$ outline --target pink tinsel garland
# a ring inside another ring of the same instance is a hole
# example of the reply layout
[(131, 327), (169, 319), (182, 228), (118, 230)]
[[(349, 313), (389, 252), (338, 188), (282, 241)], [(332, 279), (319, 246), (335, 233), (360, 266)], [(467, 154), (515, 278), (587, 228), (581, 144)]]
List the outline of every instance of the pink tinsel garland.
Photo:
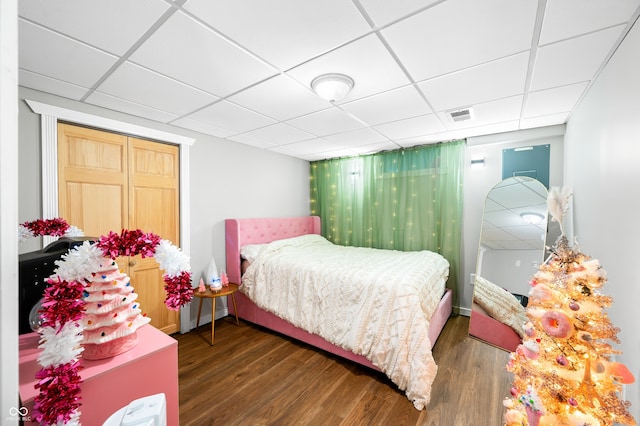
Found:
[(30, 230), (34, 236), (56, 236), (60, 237), (65, 235), (66, 231), (69, 229), (69, 225), (64, 219), (60, 218), (56, 218), (52, 219), (40, 219), (30, 222), (26, 222), (21, 225)]

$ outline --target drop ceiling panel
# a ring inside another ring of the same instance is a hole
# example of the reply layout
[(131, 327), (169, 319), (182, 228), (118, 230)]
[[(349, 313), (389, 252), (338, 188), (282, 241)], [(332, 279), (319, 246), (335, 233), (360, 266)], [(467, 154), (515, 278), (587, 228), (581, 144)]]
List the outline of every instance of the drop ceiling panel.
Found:
[(32, 72), (23, 69), (19, 71), (19, 80), (20, 84), (26, 87), (64, 97), (69, 99), (80, 100), (87, 92), (87, 88), (79, 86)]
[(230, 138), (232, 140), (237, 140), (239, 141), (247, 137), (257, 140), (263, 141), (264, 146), (274, 146), (287, 144), (315, 138), (315, 136), (290, 126), (283, 123), (277, 123), (241, 134)]
[(256, 85), (228, 98), (232, 102), (247, 108), (261, 113), (277, 120), (283, 121), (331, 107), (331, 103), (322, 99), (309, 89), (286, 75), (280, 75)]
[[(593, 79), (596, 73), (609, 53), (612, 46), (621, 35), (624, 26), (619, 26), (542, 47), (538, 51), (534, 67), (531, 86), (531, 90), (540, 90), (589, 80)], [(588, 55), (583, 54), (588, 51)]]
[(151, 107), (99, 92), (94, 92), (87, 98), (86, 102), (92, 104), (113, 110), (123, 112), (156, 121), (166, 123), (178, 118), (178, 115), (156, 109)]
[[(352, 147), (367, 145), (371, 145), (375, 143), (388, 142), (388, 139), (379, 133), (369, 128), (363, 128), (361, 129), (355, 130), (323, 137), (325, 140), (351, 148)], [(399, 146), (391, 144), (396, 148)]]
[(342, 103), (407, 85), (409, 81), (405, 74), (376, 35), (369, 35), (311, 61), (305, 63), (287, 73), (305, 86), (310, 87), (312, 80), (317, 76), (328, 73), (339, 73), (349, 75), (354, 81), (354, 87)]
[(441, 132), (445, 129), (435, 114), (429, 114), (375, 126), (373, 128), (391, 140), (398, 140)]
[(116, 57), (104, 52), (23, 20), (19, 20), (19, 27), (19, 68), (25, 70), (82, 87), (92, 87), (107, 70), (118, 61)]
[(488, 101), (524, 93), (529, 59), (529, 53), (525, 52), (440, 77), (421, 82), (417, 85), (424, 93), (437, 111), (442, 111), (461, 108)]
[(438, 115), (448, 130), (454, 130), (465, 129), (485, 125), (510, 121), (519, 119), (522, 108), (523, 96), (519, 95), (479, 104), (473, 106), (473, 119), (458, 122), (454, 122), (447, 112), (440, 112)]
[(98, 87), (96, 91), (120, 98), (178, 115), (182, 115), (204, 106), (216, 100), (215, 96), (203, 92), (131, 63), (124, 63), (118, 68)]
[(533, 117), (558, 113), (567, 113), (572, 110), (586, 89), (588, 84), (587, 82), (580, 83), (546, 90), (532, 92), (529, 94), (524, 111), (524, 117)]
[(168, 4), (160, 0), (112, 0), (105, 2), (78, 0), (53, 1), (45, 0), (22, 0), (18, 2), (20, 16), (39, 23), (51, 29), (63, 33), (72, 38), (83, 41), (88, 44), (118, 55), (124, 54), (169, 8)]
[[(274, 75), (277, 71), (247, 53), (181, 12), (177, 12), (129, 57), (132, 61), (180, 81), (221, 97), (228, 95), (252, 83)], [(184, 43), (184, 40), (197, 40), (197, 43)]]
[(275, 123), (275, 121), (265, 116), (256, 113), (227, 101), (221, 101), (193, 113), (188, 116), (189, 118), (234, 132), (234, 134), (246, 132), (258, 128), (270, 125)]
[(360, 2), (364, 7), (366, 11), (373, 21), (378, 27), (385, 25), (393, 21), (411, 14), (418, 10), (422, 9), (439, 2), (439, 0), (397, 0), (393, 1), (367, 0), (361, 0)]
[(568, 0), (548, 0), (546, 4), (545, 17), (542, 28), (540, 39), (540, 44), (546, 44), (584, 34), (604, 28), (627, 23), (640, 5), (640, 1), (634, 0), (600, 1)]
[(337, 108), (331, 108), (314, 113), (287, 121), (288, 124), (317, 136), (324, 136), (353, 130), (365, 127), (365, 125)]
[(394, 121), (405, 118), (418, 116), (432, 113), (432, 110), (414, 86), (410, 85), (401, 88), (385, 92), (341, 105), (343, 109), (369, 125), (374, 125)]
[(337, 0), (328, 0), (310, 3), (297, 0), (280, 0), (276, 2), (260, 0), (237, 1), (231, 0), (220, 1), (200, 0), (190, 0), (185, 5), (186, 9), (194, 13), (232, 39), (283, 71), (339, 46), (345, 42), (363, 35), (370, 31), (370, 27), (359, 13), (351, 1)]
[(221, 128), (211, 124), (186, 117), (182, 117), (172, 122), (171, 124), (187, 129), (193, 130), (201, 133), (218, 137), (222, 138), (226, 138), (231, 136), (237, 133), (228, 129)]
[(449, 0), (382, 30), (382, 34), (396, 53), (416, 82), (528, 50), (531, 46), (537, 6), (537, 2), (516, 2), (509, 0)]

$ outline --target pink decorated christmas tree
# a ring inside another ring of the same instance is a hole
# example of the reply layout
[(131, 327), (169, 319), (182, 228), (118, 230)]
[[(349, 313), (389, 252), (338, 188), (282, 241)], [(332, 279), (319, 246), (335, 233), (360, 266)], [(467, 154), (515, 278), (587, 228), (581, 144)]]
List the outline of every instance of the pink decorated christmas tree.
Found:
[(116, 262), (109, 258), (105, 257), (101, 259), (99, 271), (92, 273), (93, 278), (84, 288), (85, 314), (83, 320), (84, 329), (82, 342), (84, 347), (83, 358), (95, 360), (115, 356), (132, 348), (138, 343), (136, 330), (150, 321), (148, 317), (142, 315), (136, 294), (128, 276), (120, 271)]
[[(633, 383), (635, 379), (625, 365), (615, 361), (613, 357), (621, 352), (613, 348), (612, 343), (620, 343), (617, 337), (619, 329), (613, 326), (605, 310), (614, 302), (601, 290), (606, 282), (606, 273), (597, 260), (581, 252), (576, 246), (570, 247), (564, 234), (554, 246), (552, 256), (532, 278), (527, 311), (528, 322), (524, 326), (523, 343), (511, 354), (507, 370), (515, 374), (510, 398), (505, 400), (505, 424), (509, 426), (566, 425), (611, 425), (615, 424), (636, 425), (636, 421), (628, 411), (630, 404), (620, 398), (623, 385)], [(563, 197), (551, 190), (549, 204), (554, 219), (560, 223), (565, 210)]]

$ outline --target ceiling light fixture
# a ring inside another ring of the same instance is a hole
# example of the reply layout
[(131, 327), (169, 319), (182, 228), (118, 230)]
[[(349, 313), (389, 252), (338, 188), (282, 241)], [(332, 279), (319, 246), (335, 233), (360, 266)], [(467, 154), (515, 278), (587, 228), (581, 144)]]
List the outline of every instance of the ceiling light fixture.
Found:
[(324, 74), (317, 77), (311, 82), (312, 89), (322, 98), (332, 103), (335, 103), (343, 100), (354, 86), (354, 81), (346, 75), (333, 73), (334, 74)]
[(532, 224), (536, 224), (541, 222), (544, 218), (542, 214), (534, 212), (524, 212), (520, 214), (521, 218), (528, 223)]

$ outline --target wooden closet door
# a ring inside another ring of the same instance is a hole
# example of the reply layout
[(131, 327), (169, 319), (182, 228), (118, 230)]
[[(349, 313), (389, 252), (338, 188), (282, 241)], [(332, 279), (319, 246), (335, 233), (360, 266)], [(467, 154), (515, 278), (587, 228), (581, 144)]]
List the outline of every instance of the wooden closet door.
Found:
[[(58, 137), (59, 214), (71, 224), (83, 230), (85, 235), (98, 237), (112, 231), (119, 233), (122, 229), (140, 229), (146, 232), (153, 232), (177, 245), (179, 241), (179, 150), (177, 146), (142, 140), (108, 132), (65, 124), (58, 124)], [(116, 259), (120, 269), (131, 277), (131, 282), (139, 296), (140, 307), (151, 319), (152, 325), (168, 334), (179, 331), (179, 313), (168, 310), (164, 304), (165, 293), (162, 272), (153, 258), (142, 259), (137, 256)]]
[[(179, 247), (179, 150), (177, 146), (162, 144), (140, 139), (130, 138), (129, 145), (129, 173), (130, 179), (129, 202), (129, 229), (141, 229), (147, 232), (152, 232)], [(137, 256), (130, 261), (130, 275), (143, 310), (147, 313), (155, 327), (169, 334), (179, 331), (179, 312), (168, 309), (164, 303), (165, 297), (163, 273), (155, 259)]]

